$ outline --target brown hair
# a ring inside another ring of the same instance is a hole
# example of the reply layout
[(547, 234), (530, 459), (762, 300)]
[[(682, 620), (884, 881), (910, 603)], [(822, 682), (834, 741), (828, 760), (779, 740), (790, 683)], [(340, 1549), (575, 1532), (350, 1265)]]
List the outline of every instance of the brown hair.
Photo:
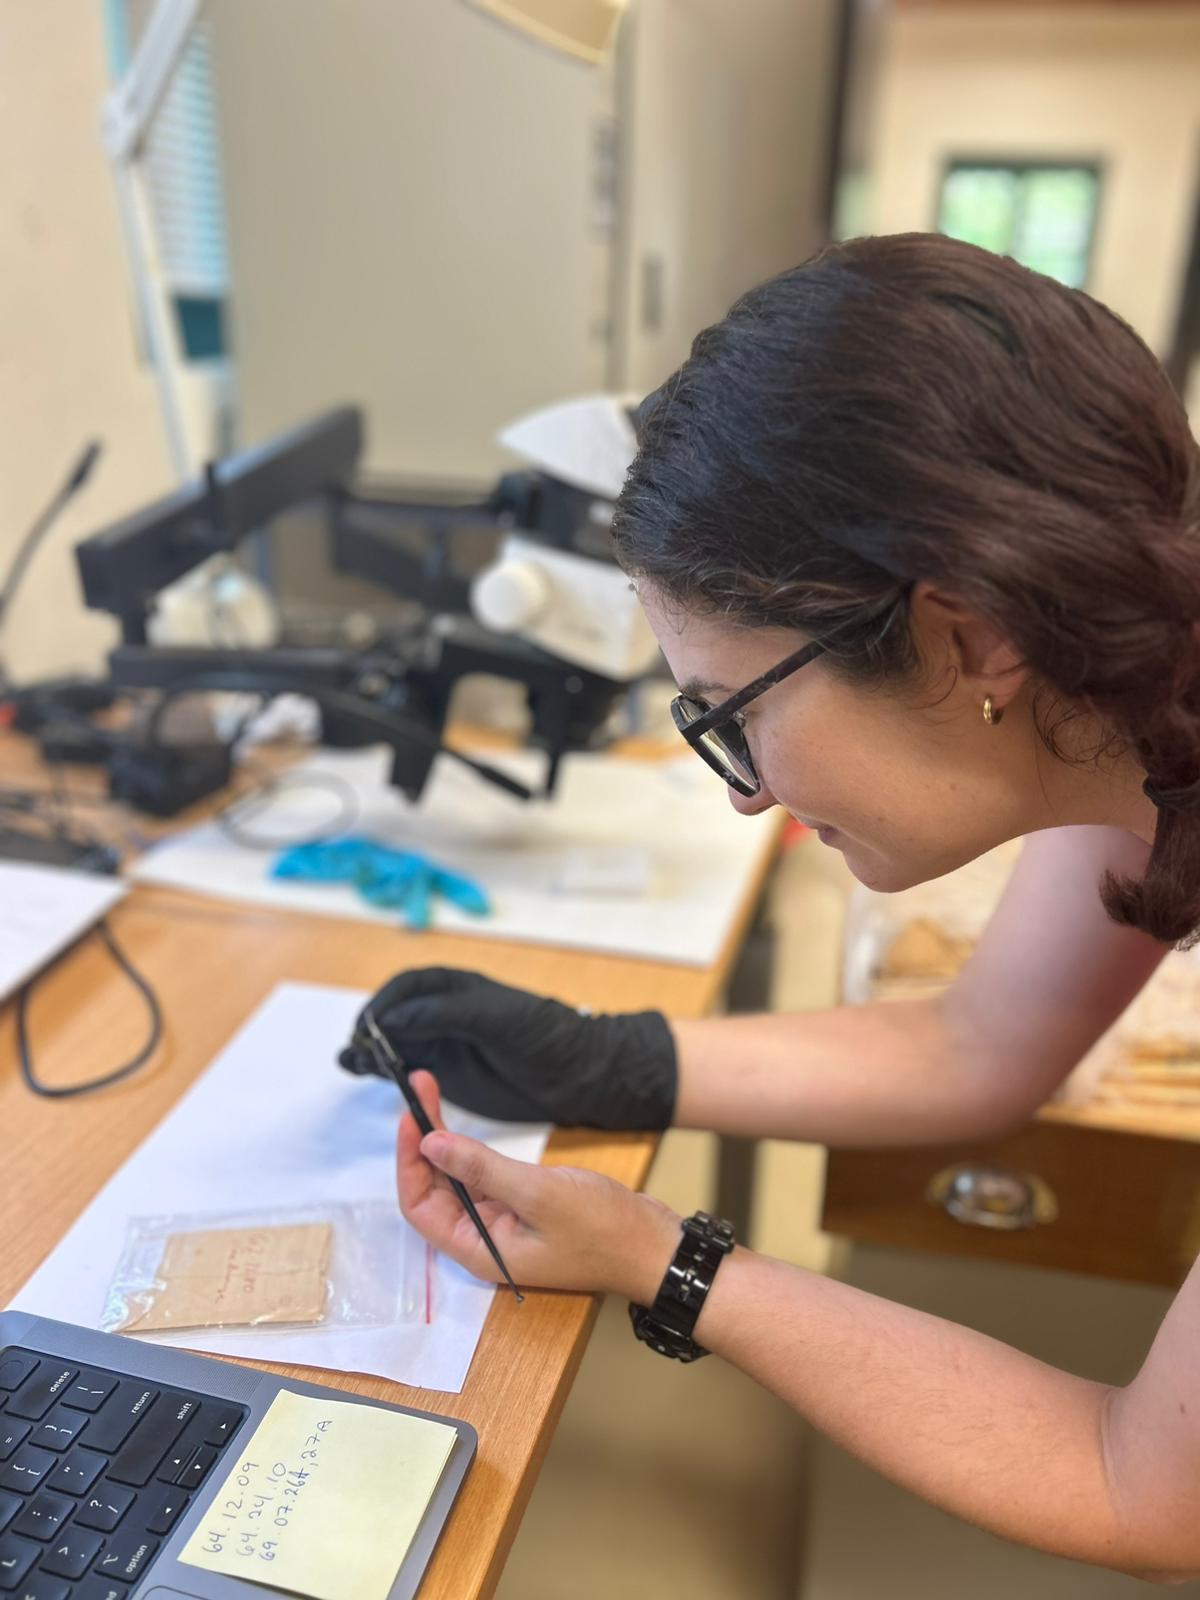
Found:
[(970, 245), (935, 235), (908, 234), (841, 243), (753, 290), (695, 340), (689, 360), (640, 408), (638, 450), (613, 527), (621, 563), (680, 602), (750, 625), (790, 626), (836, 641), (832, 661), (852, 680), (879, 685), (912, 675), (919, 664), (907, 617), (907, 596), (917, 579), (934, 580), (1001, 627), (1035, 676), (1037, 728), (1053, 752), (1063, 716), (1094, 711), (1112, 735), (1108, 748), (1130, 750), (1174, 807), (1160, 810), (1152, 854), (1143, 880), (1106, 880), (1101, 893), (1111, 916), (1171, 943), (1200, 937), (1200, 452), (1181, 404), (1154, 356), (1126, 324), (1089, 296)]

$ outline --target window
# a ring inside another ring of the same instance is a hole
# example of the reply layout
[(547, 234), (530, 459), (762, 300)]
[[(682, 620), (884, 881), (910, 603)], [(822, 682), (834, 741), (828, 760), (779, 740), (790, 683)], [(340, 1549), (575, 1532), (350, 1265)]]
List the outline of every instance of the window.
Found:
[(942, 179), (936, 228), (941, 232), (1013, 258), (1074, 288), (1086, 286), (1098, 203), (1100, 175), (1095, 163), (1004, 163), (985, 161), (953, 160)]
[[(224, 205), (219, 162), (211, 44), (208, 25), (202, 20), (195, 28), (152, 125), (146, 147), (145, 170), (161, 260), (178, 319), (183, 353), (192, 362), (227, 355), (225, 313), (229, 284)], [(156, 0), (106, 0), (106, 26), (113, 80), (124, 76)]]

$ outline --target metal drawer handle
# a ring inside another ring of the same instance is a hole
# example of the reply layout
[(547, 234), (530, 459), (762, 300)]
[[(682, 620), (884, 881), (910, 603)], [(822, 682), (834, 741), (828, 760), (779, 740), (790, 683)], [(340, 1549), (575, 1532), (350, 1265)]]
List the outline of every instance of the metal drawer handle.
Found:
[(1037, 1176), (997, 1166), (965, 1163), (943, 1169), (932, 1178), (926, 1192), (927, 1199), (963, 1224), (1007, 1231), (1028, 1229), (1054, 1221), (1058, 1213), (1057, 1201), (1049, 1186)]

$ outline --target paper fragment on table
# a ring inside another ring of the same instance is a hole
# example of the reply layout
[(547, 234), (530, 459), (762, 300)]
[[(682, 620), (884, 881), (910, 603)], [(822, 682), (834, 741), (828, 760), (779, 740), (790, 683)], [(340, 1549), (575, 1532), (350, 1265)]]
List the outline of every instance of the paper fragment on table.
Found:
[(167, 1236), (152, 1288), (125, 1296), (131, 1313), (116, 1331), (145, 1332), (154, 1330), (275, 1324), (314, 1324), (324, 1316), (328, 1295), (328, 1266), (333, 1234), (329, 1223), (193, 1230)]

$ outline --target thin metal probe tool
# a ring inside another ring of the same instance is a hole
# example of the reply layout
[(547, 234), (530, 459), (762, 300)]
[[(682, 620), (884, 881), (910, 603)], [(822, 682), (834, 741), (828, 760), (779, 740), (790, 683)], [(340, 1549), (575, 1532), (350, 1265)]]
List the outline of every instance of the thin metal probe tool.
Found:
[[(362, 1015), (374, 1054), (397, 1084), (407, 1105), (423, 1135), (436, 1131), (411, 1083), (406, 1066), (393, 1048), (368, 1007)], [(446, 1175), (453, 1190), (474, 1225), (500, 1272), (520, 1304), (525, 1298), (519, 1290), (464, 1184), (455, 1178)]]

